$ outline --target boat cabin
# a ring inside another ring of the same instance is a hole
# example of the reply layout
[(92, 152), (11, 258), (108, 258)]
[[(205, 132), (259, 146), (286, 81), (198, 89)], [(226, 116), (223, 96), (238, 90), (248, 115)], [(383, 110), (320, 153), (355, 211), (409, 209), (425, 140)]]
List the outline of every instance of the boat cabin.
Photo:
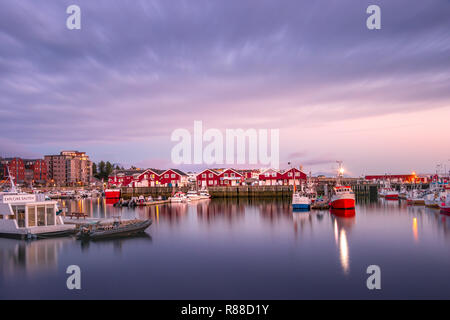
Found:
[(17, 236), (23, 238), (24, 235), (58, 232), (74, 228), (71, 226), (65, 226), (61, 218), (57, 214), (57, 201), (45, 201), (45, 196), (42, 194), (12, 194), (6, 193), (0, 195), (0, 235), (9, 236)]

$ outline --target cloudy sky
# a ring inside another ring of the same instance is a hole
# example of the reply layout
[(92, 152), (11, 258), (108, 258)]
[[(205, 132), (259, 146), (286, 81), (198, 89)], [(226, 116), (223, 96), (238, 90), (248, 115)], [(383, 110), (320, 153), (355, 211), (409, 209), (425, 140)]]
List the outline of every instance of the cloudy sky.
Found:
[[(177, 128), (193, 129), (194, 120), (202, 120), (205, 128), (280, 129), (280, 163), (283, 168), (288, 160), (315, 172), (329, 172), (335, 165), (335, 160), (343, 160), (348, 172), (355, 175), (369, 173), (434, 172), (437, 163), (450, 164), (450, 0), (409, 1), (321, 0), (260, 0), (232, 1), (213, 0), (131, 1), (122, 0), (70, 1), (55, 0), (27, 1), (0, 0), (0, 156), (38, 157), (65, 149), (86, 150), (94, 160), (104, 160), (147, 167), (172, 167), (170, 152), (175, 143), (170, 141), (170, 134)], [(366, 9), (371, 3), (381, 7), (381, 30), (368, 30)], [(81, 30), (68, 30), (66, 8), (74, 3), (81, 8)]]

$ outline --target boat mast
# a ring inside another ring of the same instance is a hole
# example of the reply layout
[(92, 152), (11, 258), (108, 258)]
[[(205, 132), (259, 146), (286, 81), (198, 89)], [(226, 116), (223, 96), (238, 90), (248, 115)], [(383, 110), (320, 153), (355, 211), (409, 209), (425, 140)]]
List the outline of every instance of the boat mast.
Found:
[(11, 192), (13, 193), (17, 193), (17, 189), (15, 184), (14, 182), (14, 178), (12, 176), (8, 166), (7, 165), (8, 176), (10, 181), (11, 187)]
[(343, 161), (338, 160), (335, 162), (337, 162), (339, 166), (338, 170), (337, 181), (337, 186), (340, 186), (341, 184), (341, 179), (343, 175), (344, 170), (342, 165)]

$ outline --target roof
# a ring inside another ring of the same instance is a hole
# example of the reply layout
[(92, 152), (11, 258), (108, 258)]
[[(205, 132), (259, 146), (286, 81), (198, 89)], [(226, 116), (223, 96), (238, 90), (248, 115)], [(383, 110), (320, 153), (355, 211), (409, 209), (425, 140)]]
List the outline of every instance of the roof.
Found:
[(162, 172), (162, 174), (168, 171), (172, 171), (182, 176), (187, 176), (187, 174), (182, 171), (178, 169), (174, 169), (170, 168), (172, 169), (168, 169)]
[(222, 174), (229, 170), (230, 170), (240, 175), (240, 176), (244, 176), (242, 175), (244, 174), (232, 168), (228, 168), (224, 170), (219, 174)]
[(197, 174), (195, 175), (198, 176), (206, 171), (210, 171), (215, 174), (217, 175), (221, 174), (220, 173), (213, 169), (204, 169), (204, 170)]

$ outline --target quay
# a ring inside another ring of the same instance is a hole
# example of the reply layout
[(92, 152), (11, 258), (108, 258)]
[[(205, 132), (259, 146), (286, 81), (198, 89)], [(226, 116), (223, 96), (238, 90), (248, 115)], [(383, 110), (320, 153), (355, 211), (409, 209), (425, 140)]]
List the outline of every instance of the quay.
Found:
[[(269, 186), (254, 186), (227, 186), (229, 187), (220, 186), (208, 187), (207, 189), (212, 198), (280, 198), (288, 198), (292, 197), (294, 186), (273, 185)], [(142, 195), (146, 197), (150, 196), (153, 198), (161, 197), (166, 200), (176, 192), (181, 191), (186, 193), (190, 187), (122, 187), (121, 192), (122, 198), (127, 200), (137, 196)], [(378, 184), (372, 183), (360, 183), (356, 181), (345, 181), (344, 183), (351, 186), (357, 197), (365, 197), (376, 198), (378, 194)], [(336, 182), (331, 180), (325, 182), (317, 183), (316, 188), (318, 195), (323, 195), (328, 196)], [(145, 205), (153, 205), (165, 203), (168, 200), (146, 202)]]

